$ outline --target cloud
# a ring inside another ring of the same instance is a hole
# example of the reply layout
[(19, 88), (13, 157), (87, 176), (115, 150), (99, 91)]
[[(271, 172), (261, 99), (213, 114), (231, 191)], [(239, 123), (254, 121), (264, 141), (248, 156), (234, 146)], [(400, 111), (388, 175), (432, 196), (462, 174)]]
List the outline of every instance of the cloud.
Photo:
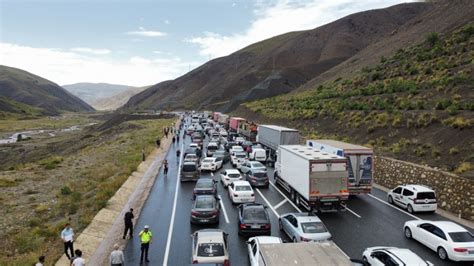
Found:
[(62, 50), (53, 48), (38, 48), (0, 42), (0, 64), (22, 69), (43, 77), (59, 84), (69, 84), (81, 82), (102, 82), (135, 86), (141, 86), (154, 84), (161, 81), (175, 78), (187, 72), (190, 65), (193, 68), (199, 65), (199, 62), (186, 62), (175, 56), (170, 56), (156, 55), (155, 57), (145, 58), (137, 56), (121, 59), (105, 58), (94, 55)]
[(74, 52), (90, 53), (91, 54), (101, 55), (110, 54), (111, 52), (110, 50), (106, 49), (96, 49), (84, 47), (77, 47), (69, 49)]
[(366, 0), (362, 1), (342, 0), (296, 0), (298, 1), (284, 0), (265, 1), (256, 1), (254, 5), (254, 19), (248, 28), (242, 32), (224, 35), (210, 31), (204, 32), (202, 36), (194, 37), (185, 39), (186, 42), (192, 43), (198, 45), (200, 49), (199, 54), (203, 56), (212, 56), (213, 58), (227, 55), (251, 44), (268, 38), (288, 32), (312, 29), (343, 17), (350, 14), (370, 9), (381, 8), (400, 3), (407, 2), (403, 0)]
[(139, 27), (139, 30), (137, 31), (129, 31), (125, 33), (128, 35), (138, 36), (147, 37), (162, 37), (167, 35), (167, 33), (159, 31), (153, 31), (147, 30), (143, 27)]
[(168, 20), (164, 20), (163, 23), (168, 24), (172, 23)]
[(235, 7), (237, 5), (234, 1), (231, 5), (233, 7)]

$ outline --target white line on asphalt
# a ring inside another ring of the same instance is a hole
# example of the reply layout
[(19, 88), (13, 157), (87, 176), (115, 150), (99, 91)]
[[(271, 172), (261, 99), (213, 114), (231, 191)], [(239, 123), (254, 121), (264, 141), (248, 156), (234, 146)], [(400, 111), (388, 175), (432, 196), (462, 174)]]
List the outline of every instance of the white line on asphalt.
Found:
[(211, 171), (211, 176), (215, 177), (214, 176), (214, 173), (212, 172)]
[(274, 213), (277, 217), (281, 217), (280, 216), (272, 206), (269, 202), (263, 195), (257, 187), (256, 190), (260, 195), (267, 205)]
[[(163, 263), (164, 266), (168, 266), (168, 259), (173, 230), (176, 211), (177, 202), (179, 185), (180, 181), (180, 176), (181, 168), (183, 153), (181, 153), (179, 160), (178, 173), (176, 179), (176, 187), (175, 191), (174, 200), (171, 218), (166, 246), (164, 258)], [(183, 150), (184, 146), (184, 139), (181, 146), (181, 150)]]
[(409, 213), (395, 206), (390, 204), (387, 202), (380, 199), (375, 196), (371, 195), (373, 194), (368, 194), (368, 196), (372, 198), (377, 200), (378, 201), (395, 209), (418, 220), (422, 220), (416, 216)]
[(281, 202), (274, 206), (275, 209), (277, 209), (282, 206), (282, 205), (288, 201), (289, 200), (285, 199), (281, 201)]
[(223, 201), (220, 195), (218, 195), (219, 200), (220, 199), (219, 203), (220, 201), (221, 210), (222, 208), (224, 216), (227, 224), (228, 222), (229, 224), (229, 220), (224, 206)]
[(363, 218), (355, 212), (350, 209), (345, 205), (343, 207), (348, 211), (354, 215), (359, 218)]
[(271, 186), (277, 190), (292, 206), (300, 213), (302, 212), (292, 201), (287, 198), (289, 197), (285, 197), (287, 196), (277, 188), (276, 185), (275, 185), (271, 182), (269, 182)]

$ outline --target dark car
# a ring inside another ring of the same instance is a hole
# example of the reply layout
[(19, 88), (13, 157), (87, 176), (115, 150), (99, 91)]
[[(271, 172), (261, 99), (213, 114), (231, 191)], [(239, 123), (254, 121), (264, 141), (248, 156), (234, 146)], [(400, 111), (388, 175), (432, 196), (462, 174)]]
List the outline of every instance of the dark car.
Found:
[(193, 202), (191, 213), (191, 217), (190, 221), (192, 224), (197, 223), (218, 223), (219, 221), (220, 210), (219, 203), (219, 199), (212, 195), (198, 195)]
[(247, 204), (242, 204), (238, 207), (239, 217), (239, 235), (245, 234), (258, 235), (271, 235), (271, 224), (269, 216), (266, 207), (261, 204), (255, 203), (245, 203)]
[(212, 195), (217, 196), (217, 185), (215, 180), (208, 178), (201, 178), (197, 180), (195, 187), (193, 191), (193, 198), (194, 198), (198, 195)]
[(269, 184), (269, 180), (267, 172), (263, 170), (249, 170), (245, 175), (247, 181), (253, 186), (260, 186), (267, 187), (268, 189)]
[(181, 169), (180, 180), (181, 182), (186, 181), (194, 181), (199, 179), (199, 171), (198, 166), (196, 162), (188, 161), (186, 162), (184, 162)]
[(228, 151), (222, 149), (220, 150), (215, 151), (212, 157), (218, 158), (218, 159), (222, 160), (224, 164), (230, 161), (230, 156)]

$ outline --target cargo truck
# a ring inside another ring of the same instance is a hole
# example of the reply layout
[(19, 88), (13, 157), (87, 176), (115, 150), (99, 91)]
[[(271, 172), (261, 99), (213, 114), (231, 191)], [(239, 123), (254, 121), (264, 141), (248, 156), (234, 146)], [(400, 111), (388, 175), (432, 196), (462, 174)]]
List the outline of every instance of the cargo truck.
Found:
[(237, 132), (238, 133), (243, 136), (247, 138), (248, 140), (253, 142), (256, 141), (257, 133), (257, 124), (256, 124), (252, 122), (244, 121), (245, 122), (241, 123)]
[(349, 190), (350, 195), (367, 194), (371, 192), (374, 168), (373, 161), (373, 149), (361, 146), (334, 140), (319, 139), (317, 140), (307, 140), (307, 146), (313, 147), (321, 151), (345, 157), (347, 159)]
[(229, 121), (229, 130), (233, 132), (237, 132), (240, 126), (240, 124), (245, 122), (246, 120), (244, 118), (236, 117), (231, 117)]
[(273, 163), (276, 159), (276, 153), (279, 145), (288, 145), (299, 144), (300, 140), (300, 135), (298, 130), (283, 127), (274, 125), (259, 125), (258, 127), (257, 142), (261, 144), (268, 149), (268, 153), (267, 158)]
[(219, 118), (221, 114), (220, 112), (214, 112), (213, 114), (213, 118), (212, 116), (214, 122), (218, 122), (219, 120)]
[(347, 158), (320, 151), (314, 148), (303, 145), (280, 145), (278, 151), (277, 159), (274, 176), (275, 182), (283, 187), (289, 194), (291, 199), (297, 206), (302, 207), (310, 212), (317, 211), (323, 212), (345, 210), (344, 207), (349, 195), (348, 188)]
[(225, 114), (221, 114), (223, 113), (219, 114), (218, 123), (224, 127), (226, 129), (230, 128), (229, 127), (229, 116)]

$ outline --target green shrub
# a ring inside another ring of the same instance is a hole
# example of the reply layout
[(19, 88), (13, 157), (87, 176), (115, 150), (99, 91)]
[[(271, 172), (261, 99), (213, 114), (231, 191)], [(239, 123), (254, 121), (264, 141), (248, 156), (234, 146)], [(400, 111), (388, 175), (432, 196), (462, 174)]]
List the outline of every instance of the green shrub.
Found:
[(461, 174), (471, 170), (472, 168), (473, 170), (473, 168), (470, 162), (461, 162), (458, 166), (454, 171), (456, 174)]
[(42, 165), (44, 169), (49, 170), (51, 170), (57, 168), (63, 160), (63, 158), (59, 156), (54, 156), (47, 159), (42, 160), (40, 163), (40, 165)]
[(65, 185), (67, 186), (63, 186), (60, 190), (60, 191), (62, 195), (69, 195), (73, 192), (72, 191), (69, 187), (70, 186)]
[(455, 155), (459, 153), (459, 149), (457, 147), (453, 147), (449, 149), (449, 154), (451, 155)]
[(436, 45), (440, 41), (440, 37), (438, 33), (434, 32), (427, 34), (426, 36), (426, 42), (432, 47)]

